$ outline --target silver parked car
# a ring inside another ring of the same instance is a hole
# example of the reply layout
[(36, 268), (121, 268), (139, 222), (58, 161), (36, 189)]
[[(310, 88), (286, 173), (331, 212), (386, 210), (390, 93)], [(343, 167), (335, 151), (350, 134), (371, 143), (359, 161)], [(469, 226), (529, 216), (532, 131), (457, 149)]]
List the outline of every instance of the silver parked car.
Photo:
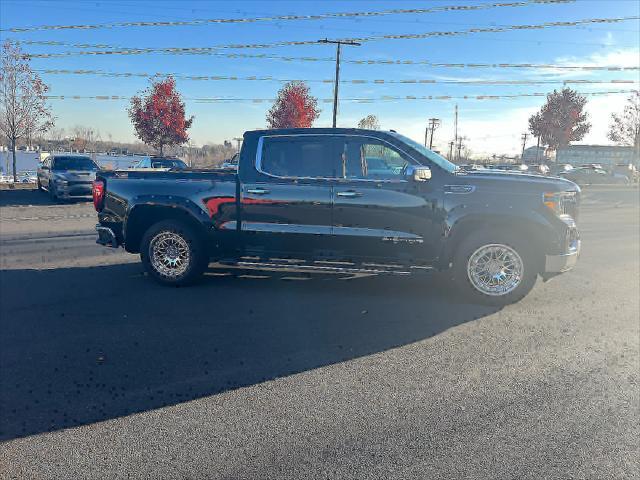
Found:
[(39, 190), (47, 190), (52, 199), (91, 198), (92, 194), (92, 184), (95, 179), (95, 175), (99, 167), (89, 156), (59, 155), (53, 155), (46, 158), (39, 166), (37, 172), (37, 185)]
[(138, 163), (131, 167), (132, 170), (158, 170), (162, 171), (177, 170), (185, 170), (189, 168), (185, 162), (177, 158), (171, 157), (159, 157), (153, 156), (141, 159)]

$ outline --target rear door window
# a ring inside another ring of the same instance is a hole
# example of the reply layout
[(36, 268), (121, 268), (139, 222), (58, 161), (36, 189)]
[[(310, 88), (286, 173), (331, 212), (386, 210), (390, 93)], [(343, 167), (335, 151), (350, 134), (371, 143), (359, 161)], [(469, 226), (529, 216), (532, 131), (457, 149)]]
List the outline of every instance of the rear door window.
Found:
[(335, 169), (337, 152), (335, 139), (327, 136), (303, 136), (264, 137), (260, 160), (258, 167), (260, 171), (269, 175), (285, 178), (334, 178), (336, 173)]

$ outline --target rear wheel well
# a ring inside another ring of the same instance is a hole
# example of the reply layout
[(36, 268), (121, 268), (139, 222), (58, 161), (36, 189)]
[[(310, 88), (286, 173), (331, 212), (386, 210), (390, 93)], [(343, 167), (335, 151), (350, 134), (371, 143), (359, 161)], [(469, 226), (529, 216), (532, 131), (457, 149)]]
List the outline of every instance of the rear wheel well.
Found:
[(451, 235), (441, 266), (446, 269), (453, 260), (456, 252), (462, 242), (471, 235), (478, 231), (504, 232), (511, 236), (522, 240), (527, 247), (529, 252), (534, 255), (534, 263), (539, 272), (544, 271), (544, 264), (546, 248), (549, 240), (545, 235), (544, 229), (538, 228), (533, 224), (524, 220), (519, 219), (491, 218), (478, 218), (474, 219), (463, 220), (460, 225), (455, 226)]
[(138, 253), (140, 250), (140, 245), (145, 232), (153, 225), (159, 222), (167, 220), (175, 220), (185, 224), (191, 227), (193, 231), (205, 238), (206, 234), (205, 228), (189, 213), (182, 209), (164, 206), (143, 205), (135, 208), (127, 218), (125, 236), (125, 249), (131, 253)]

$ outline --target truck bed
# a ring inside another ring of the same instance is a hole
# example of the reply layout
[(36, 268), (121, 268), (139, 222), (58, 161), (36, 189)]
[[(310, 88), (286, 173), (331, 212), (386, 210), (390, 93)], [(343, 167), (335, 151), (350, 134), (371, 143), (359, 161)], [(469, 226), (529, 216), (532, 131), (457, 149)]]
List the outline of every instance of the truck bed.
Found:
[(132, 179), (176, 180), (210, 180), (235, 181), (237, 177), (236, 172), (222, 169), (215, 169), (210, 169), (169, 170), (149, 170), (137, 169), (117, 170), (99, 171), (98, 176), (105, 179), (114, 178), (123, 179), (127, 178)]

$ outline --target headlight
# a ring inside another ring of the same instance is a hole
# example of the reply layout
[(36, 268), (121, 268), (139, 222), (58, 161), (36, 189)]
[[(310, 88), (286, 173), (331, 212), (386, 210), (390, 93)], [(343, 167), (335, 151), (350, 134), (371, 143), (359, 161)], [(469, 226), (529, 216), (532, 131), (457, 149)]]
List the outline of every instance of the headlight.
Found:
[(568, 215), (573, 217), (575, 214), (573, 206), (576, 204), (576, 192), (545, 192), (543, 195), (543, 204), (558, 216)]

